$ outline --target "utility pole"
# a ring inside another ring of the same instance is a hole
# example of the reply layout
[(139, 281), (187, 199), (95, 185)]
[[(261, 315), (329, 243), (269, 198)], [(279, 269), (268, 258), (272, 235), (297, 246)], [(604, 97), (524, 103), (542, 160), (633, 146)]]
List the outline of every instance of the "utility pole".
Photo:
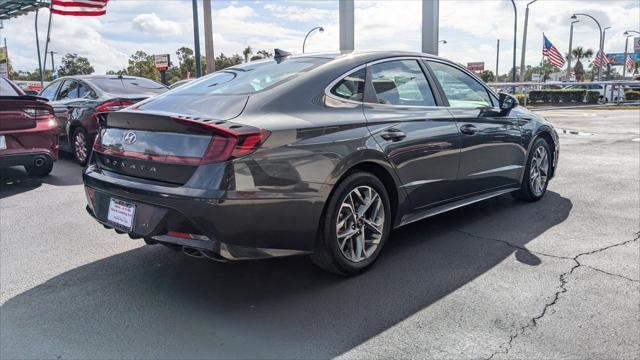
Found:
[(354, 0), (339, 0), (339, 40), (340, 52), (343, 54), (352, 52), (354, 49)]
[(495, 74), (496, 82), (500, 82), (498, 80), (499, 62), (500, 41), (500, 40), (501, 39), (497, 39), (497, 47), (496, 64), (496, 70)]
[(434, 55), (438, 55), (439, 37), (439, 0), (422, 0), (422, 52)]
[[(514, 0), (511, 0), (514, 12), (514, 24), (513, 45), (513, 49), (512, 68), (513, 66), (512, 73), (512, 82), (515, 83), (516, 81), (516, 60), (517, 38), (517, 8)], [(515, 84), (512, 88), (512, 93), (514, 93), (515, 94), (517, 86), (516, 88)]]
[(522, 82), (524, 81), (525, 69), (526, 41), (527, 41), (528, 17), (529, 17), (529, 6), (538, 0), (534, 0), (529, 2), (526, 6), (525, 15), (523, 34), (523, 39), (521, 55), (520, 72), (520, 81)]
[(50, 51), (51, 61), (52, 71), (51, 76), (51, 80), (54, 80), (53, 76), (55, 73), (54, 55), (54, 54), (58, 54), (56, 53), (58, 52)]
[(192, 0), (193, 21), (194, 29), (194, 39), (195, 61), (195, 77), (198, 78), (201, 76), (201, 60), (199, 34), (198, 10), (198, 4), (197, 0)]
[(204, 24), (205, 45), (206, 67), (206, 72), (207, 74), (215, 72), (215, 64), (214, 45), (213, 40), (212, 27), (211, 0), (203, 0)]

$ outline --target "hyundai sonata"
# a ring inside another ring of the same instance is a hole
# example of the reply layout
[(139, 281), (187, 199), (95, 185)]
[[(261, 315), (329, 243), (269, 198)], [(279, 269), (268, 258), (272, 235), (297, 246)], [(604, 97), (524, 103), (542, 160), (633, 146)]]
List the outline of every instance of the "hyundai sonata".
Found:
[(517, 99), (505, 94), (496, 94), (476, 76), (459, 65), (441, 58), (419, 53), (376, 52), (341, 55), (290, 55), (276, 50), (276, 58), (224, 69), (129, 107), (103, 116), (89, 165), (84, 174), (89, 213), (104, 226), (151, 244), (162, 244), (197, 257), (230, 260), (309, 254), (315, 263), (331, 272), (348, 275), (363, 271), (375, 261), (393, 229), (458, 207), (508, 193), (530, 202), (542, 198), (556, 168), (559, 150), (558, 137), (550, 122), (518, 105)]

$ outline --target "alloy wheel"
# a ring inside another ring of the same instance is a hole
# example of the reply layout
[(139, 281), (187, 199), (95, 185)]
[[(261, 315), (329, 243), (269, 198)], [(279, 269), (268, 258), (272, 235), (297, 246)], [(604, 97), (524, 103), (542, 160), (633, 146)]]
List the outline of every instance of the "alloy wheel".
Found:
[(544, 146), (538, 146), (534, 153), (531, 164), (530, 173), (530, 182), (531, 190), (535, 196), (541, 196), (544, 191), (548, 179), (549, 165), (549, 158), (547, 150)]
[(86, 144), (87, 144), (86, 136), (83, 131), (77, 131), (74, 138), (74, 148), (76, 157), (80, 162), (84, 162), (86, 160), (87, 154), (87, 148)]
[(336, 226), (336, 230), (338, 246), (343, 256), (348, 260), (354, 262), (360, 262), (369, 258), (374, 254), (380, 243), (384, 230), (385, 213), (383, 203), (381, 197), (372, 187), (366, 186), (358, 186), (347, 194), (340, 206)]

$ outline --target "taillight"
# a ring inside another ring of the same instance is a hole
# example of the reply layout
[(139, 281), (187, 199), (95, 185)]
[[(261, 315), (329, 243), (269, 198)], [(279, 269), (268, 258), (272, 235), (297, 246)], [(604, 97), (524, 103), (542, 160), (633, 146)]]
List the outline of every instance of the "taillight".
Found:
[(220, 127), (214, 124), (186, 119), (182, 118), (174, 117), (173, 120), (211, 132), (213, 136), (203, 157), (199, 164), (206, 164), (226, 161), (235, 158), (243, 157), (252, 153), (262, 145), (270, 135), (270, 131), (263, 129), (257, 129), (257, 131), (242, 132), (238, 132), (231, 129)]
[(131, 105), (133, 105), (133, 102), (126, 101), (120, 100), (110, 100), (112, 101), (107, 101), (101, 104), (96, 107), (96, 112), (112, 112), (120, 110)]

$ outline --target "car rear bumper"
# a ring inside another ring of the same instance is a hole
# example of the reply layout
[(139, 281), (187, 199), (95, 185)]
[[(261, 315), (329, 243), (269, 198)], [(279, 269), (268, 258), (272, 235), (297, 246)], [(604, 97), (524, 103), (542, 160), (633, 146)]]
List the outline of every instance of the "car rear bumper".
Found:
[[(0, 168), (15, 166), (35, 166), (37, 162), (41, 161), (45, 164), (54, 162), (57, 157), (57, 154), (53, 154), (51, 151), (39, 149), (30, 149), (28, 150), (20, 150), (0, 151)], [(42, 167), (42, 164), (38, 165)]]
[[(183, 186), (161, 186), (97, 171), (92, 171), (91, 166), (83, 175), (88, 202), (87, 210), (97, 221), (122, 233), (127, 232), (132, 238), (143, 237), (149, 242), (168, 243), (215, 253), (226, 259), (247, 259), (310, 253), (315, 247), (317, 230), (324, 203), (323, 199), (317, 196), (284, 196), (280, 193), (240, 194), (234, 191), (196, 189)], [(108, 220), (109, 205), (112, 198), (136, 204), (135, 214), (131, 230), (120, 228)], [(196, 238), (174, 237), (170, 233), (193, 234)]]

